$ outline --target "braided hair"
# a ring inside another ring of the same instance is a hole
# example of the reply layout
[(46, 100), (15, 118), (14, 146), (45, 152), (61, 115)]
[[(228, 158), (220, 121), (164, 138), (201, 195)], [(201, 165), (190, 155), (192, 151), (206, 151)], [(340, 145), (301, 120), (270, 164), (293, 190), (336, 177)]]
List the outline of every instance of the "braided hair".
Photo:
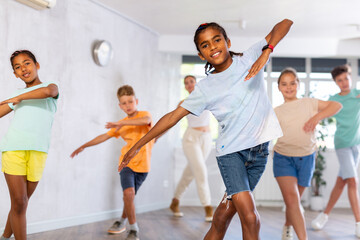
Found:
[[(206, 29), (210, 27), (219, 31), (224, 37), (226, 41), (229, 39), (223, 27), (222, 27), (218, 24), (214, 22), (209, 22), (211, 23), (204, 23), (200, 25), (199, 26), (196, 31), (194, 37), (194, 42), (199, 53), (200, 51), (198, 44), (198, 38), (199, 34), (203, 32)], [(208, 61), (205, 66), (205, 74), (208, 75), (214, 67)], [(244, 55), (242, 53), (238, 53), (231, 51), (229, 51), (231, 57), (235, 56), (234, 55), (240, 56)]]

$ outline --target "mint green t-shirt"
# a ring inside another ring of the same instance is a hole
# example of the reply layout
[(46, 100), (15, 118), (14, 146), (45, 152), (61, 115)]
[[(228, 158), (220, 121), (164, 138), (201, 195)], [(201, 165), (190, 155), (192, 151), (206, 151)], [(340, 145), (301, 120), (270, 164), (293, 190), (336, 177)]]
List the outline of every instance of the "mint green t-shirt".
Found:
[(350, 93), (344, 96), (338, 94), (330, 96), (329, 100), (334, 101), (341, 103), (343, 107), (340, 112), (335, 115), (334, 116), (336, 120), (336, 130), (334, 139), (335, 149), (350, 147), (360, 144), (360, 98), (356, 98), (360, 94), (360, 90), (352, 89)]
[[(14, 116), (7, 132), (0, 144), (0, 148), (2, 152), (6, 151), (25, 150), (33, 150), (47, 153), (49, 148), (52, 124), (54, 115), (57, 109), (57, 97), (55, 98), (38, 99), (24, 100), (14, 106), (11, 104), (8, 105), (14, 110)], [(51, 84), (58, 84), (51, 82), (45, 82), (32, 87), (17, 90), (12, 96), (13, 97), (39, 88), (46, 87)]]

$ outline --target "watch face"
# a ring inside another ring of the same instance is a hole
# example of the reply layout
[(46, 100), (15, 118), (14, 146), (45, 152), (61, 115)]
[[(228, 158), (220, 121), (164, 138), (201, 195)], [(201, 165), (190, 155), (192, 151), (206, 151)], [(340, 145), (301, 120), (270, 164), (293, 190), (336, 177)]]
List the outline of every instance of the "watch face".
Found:
[(111, 59), (112, 59), (113, 53), (111, 45), (108, 41), (107, 41), (104, 40), (97, 43), (94, 48), (94, 57), (96, 64), (101, 65), (99, 66), (104, 66), (108, 65)]

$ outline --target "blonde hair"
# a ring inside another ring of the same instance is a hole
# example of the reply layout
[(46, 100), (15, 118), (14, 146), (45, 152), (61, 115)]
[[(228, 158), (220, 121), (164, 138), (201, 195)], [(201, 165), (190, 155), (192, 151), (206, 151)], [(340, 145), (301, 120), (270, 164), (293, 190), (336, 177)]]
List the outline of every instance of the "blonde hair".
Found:
[(295, 77), (297, 82), (299, 83), (300, 81), (297, 75), (297, 71), (293, 68), (292, 67), (288, 67), (284, 69), (283, 70), (280, 75), (278, 79), (277, 83), (280, 84), (281, 77), (286, 74), (291, 74)]
[(122, 86), (118, 89), (117, 94), (118, 98), (120, 98), (122, 96), (135, 96), (135, 93), (132, 87), (128, 85), (124, 85)]

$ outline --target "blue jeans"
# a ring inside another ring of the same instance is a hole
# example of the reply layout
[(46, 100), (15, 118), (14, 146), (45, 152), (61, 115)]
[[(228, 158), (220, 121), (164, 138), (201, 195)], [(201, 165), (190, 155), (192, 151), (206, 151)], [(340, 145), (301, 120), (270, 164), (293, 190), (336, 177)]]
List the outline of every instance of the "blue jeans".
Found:
[(237, 193), (245, 191), (253, 191), (264, 171), (267, 162), (267, 158), (269, 154), (268, 148), (269, 142), (266, 142), (251, 148), (243, 150), (229, 154), (217, 157), (217, 161), (224, 183), (226, 187), (226, 192), (229, 197)]

